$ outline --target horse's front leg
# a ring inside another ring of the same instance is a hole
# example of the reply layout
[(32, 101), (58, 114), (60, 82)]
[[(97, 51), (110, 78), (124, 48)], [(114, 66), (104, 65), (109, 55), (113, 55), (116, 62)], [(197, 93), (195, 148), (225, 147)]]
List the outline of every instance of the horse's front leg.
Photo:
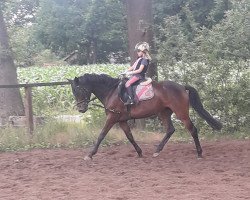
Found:
[(136, 151), (137, 152), (139, 157), (142, 157), (142, 151), (141, 149), (135, 141), (131, 132), (130, 128), (127, 123), (126, 121), (122, 122), (119, 122), (120, 127), (122, 128), (128, 139), (134, 147)]
[(100, 144), (107, 134), (108, 132), (116, 122), (114, 117), (113, 117), (112, 114), (108, 115), (107, 119), (103, 128), (92, 151), (90, 152), (88, 156), (85, 156), (84, 160), (88, 160), (92, 159), (93, 155), (95, 155), (97, 152)]

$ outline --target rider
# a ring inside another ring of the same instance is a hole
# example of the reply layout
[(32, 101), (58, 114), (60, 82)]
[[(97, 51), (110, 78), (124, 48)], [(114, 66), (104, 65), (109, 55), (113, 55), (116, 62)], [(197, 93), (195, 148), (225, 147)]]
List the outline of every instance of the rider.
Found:
[(140, 80), (145, 79), (145, 75), (149, 65), (149, 60), (150, 62), (151, 58), (149, 54), (149, 44), (146, 42), (141, 42), (135, 45), (135, 51), (137, 51), (138, 58), (134, 64), (127, 69), (126, 74), (127, 75), (131, 75), (129, 79), (126, 83), (125, 86), (127, 89), (129, 97), (127, 103), (126, 101), (125, 105), (134, 104), (134, 101), (132, 88), (132, 84)]

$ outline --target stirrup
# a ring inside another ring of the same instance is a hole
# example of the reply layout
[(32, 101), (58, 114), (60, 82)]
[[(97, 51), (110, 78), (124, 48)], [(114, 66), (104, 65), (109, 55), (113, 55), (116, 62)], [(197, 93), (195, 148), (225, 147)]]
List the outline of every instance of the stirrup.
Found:
[(128, 99), (127, 102), (124, 103), (124, 105), (131, 105), (135, 104), (133, 100), (132, 99)]

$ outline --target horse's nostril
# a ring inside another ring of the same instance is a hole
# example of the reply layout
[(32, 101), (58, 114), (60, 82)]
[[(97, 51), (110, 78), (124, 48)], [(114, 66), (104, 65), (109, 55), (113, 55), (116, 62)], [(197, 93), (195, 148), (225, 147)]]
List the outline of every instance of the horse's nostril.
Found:
[(88, 110), (85, 108), (79, 108), (78, 111), (82, 113), (84, 113)]

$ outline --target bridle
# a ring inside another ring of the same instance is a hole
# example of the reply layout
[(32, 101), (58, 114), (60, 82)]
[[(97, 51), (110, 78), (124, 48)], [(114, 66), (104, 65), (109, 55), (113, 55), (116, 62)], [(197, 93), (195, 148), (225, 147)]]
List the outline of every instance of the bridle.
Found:
[[(76, 103), (77, 104), (73, 107), (79, 106), (78, 105), (83, 103), (88, 104), (93, 101), (97, 99), (97, 98), (95, 95), (93, 98), (89, 99), (85, 98), (82, 100)], [(110, 109), (98, 104), (94, 103), (90, 104), (97, 107), (105, 108), (104, 109), (114, 113), (116, 114), (120, 114), (122, 112), (118, 111), (114, 110), (116, 109)], [(86, 94), (86, 93), (90, 93), (91, 95), (91, 92), (87, 89), (83, 87), (81, 87), (80, 90)], [(112, 89), (120, 80), (118, 82), (113, 85), (108, 89)], [(79, 87), (81, 86), (77, 86), (75, 87)]]
[[(83, 103), (86, 104), (87, 104), (92, 101), (96, 99), (96, 97), (93, 98), (89, 100), (88, 98), (84, 98), (84, 99), (76, 103), (77, 104), (73, 107), (79, 106), (78, 105)], [(80, 92), (84, 93), (84, 96), (88, 96), (85, 94), (91, 94), (91, 92), (87, 89), (83, 87), (81, 87), (78, 85), (79, 86), (75, 86), (80, 90)]]
[(90, 102), (95, 100), (96, 99), (98, 98), (96, 97), (91, 98), (93, 99), (87, 100), (87, 98), (82, 100), (79, 102), (77, 102), (75, 106), (77, 106), (82, 103), (87, 103), (88, 104)]

